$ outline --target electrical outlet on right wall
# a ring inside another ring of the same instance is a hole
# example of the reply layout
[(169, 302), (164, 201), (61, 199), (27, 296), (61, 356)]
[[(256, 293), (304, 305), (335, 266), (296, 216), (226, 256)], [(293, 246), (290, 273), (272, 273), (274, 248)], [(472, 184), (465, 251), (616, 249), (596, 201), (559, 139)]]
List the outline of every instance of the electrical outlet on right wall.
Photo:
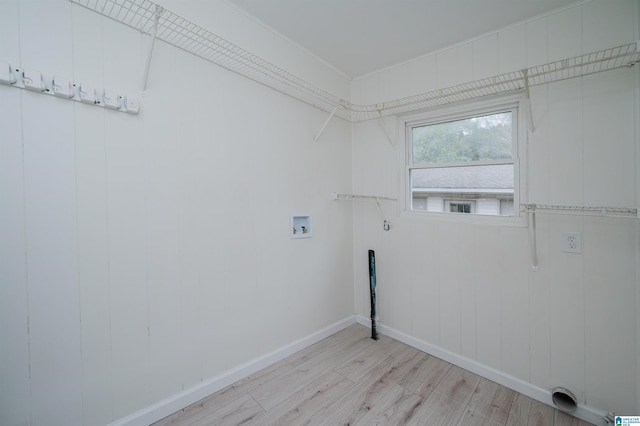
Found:
[(582, 253), (582, 241), (580, 232), (564, 232), (563, 235), (563, 251), (569, 253), (573, 253), (578, 254)]

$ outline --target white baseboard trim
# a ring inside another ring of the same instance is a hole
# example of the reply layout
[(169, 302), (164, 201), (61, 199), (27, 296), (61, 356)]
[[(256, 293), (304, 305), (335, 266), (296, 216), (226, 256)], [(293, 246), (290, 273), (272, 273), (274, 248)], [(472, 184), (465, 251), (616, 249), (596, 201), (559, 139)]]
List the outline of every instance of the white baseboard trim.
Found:
[[(466, 357), (429, 343), (394, 329), (383, 324), (378, 324), (379, 332), (406, 344), (478, 375), (555, 408), (551, 396), (551, 390), (544, 389)], [(589, 406), (578, 404), (576, 411), (572, 415), (596, 425), (603, 426), (607, 425), (604, 419), (606, 413)], [(356, 315), (356, 322), (367, 327), (371, 327), (371, 319), (361, 315)]]
[(207, 380), (196, 386), (161, 401), (113, 422), (109, 426), (147, 426), (168, 416), (238, 381), (291, 355), (357, 322), (355, 315), (346, 318), (324, 328), (310, 335), (297, 340), (287, 345), (234, 368), (220, 375)]

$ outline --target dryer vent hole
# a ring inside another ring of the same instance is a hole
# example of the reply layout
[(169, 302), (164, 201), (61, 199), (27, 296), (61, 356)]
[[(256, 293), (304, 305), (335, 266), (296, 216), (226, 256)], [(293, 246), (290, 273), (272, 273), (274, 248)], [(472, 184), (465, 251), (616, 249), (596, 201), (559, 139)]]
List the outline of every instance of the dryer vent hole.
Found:
[(556, 407), (561, 410), (567, 412), (572, 412), (576, 410), (577, 406), (577, 402), (575, 397), (573, 393), (567, 389), (561, 388), (555, 388), (552, 392), (552, 400)]

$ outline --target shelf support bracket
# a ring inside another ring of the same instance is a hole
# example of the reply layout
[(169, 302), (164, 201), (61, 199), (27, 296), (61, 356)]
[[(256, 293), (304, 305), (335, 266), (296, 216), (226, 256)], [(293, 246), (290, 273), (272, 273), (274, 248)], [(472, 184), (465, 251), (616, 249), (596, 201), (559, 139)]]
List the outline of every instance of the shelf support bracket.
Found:
[(522, 72), (524, 80), (525, 90), (525, 95), (528, 102), (527, 108), (528, 110), (528, 120), (530, 134), (535, 132), (534, 126), (532, 108), (530, 95), (529, 78), (528, 73), (528, 69), (523, 69)]
[(384, 231), (389, 231), (391, 227), (391, 226), (385, 215), (380, 203), (379, 198), (380, 197), (375, 197), (375, 200), (381, 215), (383, 219), (383, 227)]
[(536, 226), (536, 214), (535, 216), (536, 204), (530, 204), (525, 208), (530, 214), (530, 218), (529, 237), (530, 247), (532, 262), (531, 268), (533, 272), (537, 272), (539, 270), (537, 256)]
[(393, 140), (390, 136), (388, 132), (383, 118), (381, 112), (381, 110), (379, 110), (379, 117), (377, 118), (378, 124), (381, 129), (392, 147), (395, 147), (395, 144)]
[(387, 219), (381, 206), (380, 200), (395, 201), (399, 201), (395, 198), (380, 196), (357, 195), (353, 194), (345, 194), (333, 193), (333, 200), (337, 201), (340, 200), (374, 200), (376, 203), (380, 213), (383, 219), (383, 227), (384, 231), (389, 231), (391, 228), (391, 224)]
[(153, 30), (151, 42), (150, 47), (147, 54), (147, 58), (144, 71), (142, 85), (142, 91), (144, 92), (146, 89), (147, 82), (150, 65), (156, 37), (159, 19), (165, 9), (158, 5), (155, 5), (155, 14)]
[(339, 106), (340, 105), (336, 105), (336, 106), (331, 113), (318, 133), (315, 137), (314, 139), (314, 143), (316, 143), (324, 131), (326, 127), (331, 120), (335, 114)]

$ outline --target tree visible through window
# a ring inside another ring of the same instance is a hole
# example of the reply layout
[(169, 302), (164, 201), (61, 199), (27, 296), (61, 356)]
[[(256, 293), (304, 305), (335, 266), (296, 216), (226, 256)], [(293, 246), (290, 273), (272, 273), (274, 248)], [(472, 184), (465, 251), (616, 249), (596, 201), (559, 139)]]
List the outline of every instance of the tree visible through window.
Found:
[(494, 114), (441, 123), (426, 125), (413, 128), (413, 163), (446, 163), (491, 160), (512, 159), (512, 112), (507, 112)]
[(442, 121), (418, 123), (408, 126), (409, 164), (412, 210), (509, 216), (514, 215), (514, 155), (516, 143), (517, 107), (497, 111), (493, 111)]

